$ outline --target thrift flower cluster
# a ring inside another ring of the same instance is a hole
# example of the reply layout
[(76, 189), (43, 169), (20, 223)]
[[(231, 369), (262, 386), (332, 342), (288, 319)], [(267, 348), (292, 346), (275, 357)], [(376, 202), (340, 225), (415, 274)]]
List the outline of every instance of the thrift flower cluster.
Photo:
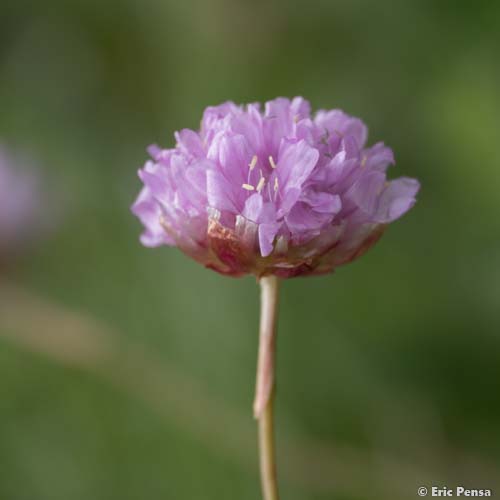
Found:
[(25, 167), (25, 163), (7, 153), (5, 149), (0, 146), (0, 257), (5, 256), (18, 249), (34, 237), (38, 233), (40, 217), (40, 204), (39, 179), (35, 172)]
[(388, 182), (385, 170), (395, 162), (392, 150), (380, 142), (370, 147), (366, 146), (368, 130), (362, 121), (339, 110), (321, 110), (312, 116), (308, 101), (297, 97), (291, 100), (280, 98), (267, 102), (262, 110), (259, 104), (241, 106), (228, 102), (205, 110), (199, 131), (185, 129), (175, 134), (176, 145), (173, 149), (149, 148), (151, 158), (138, 173), (144, 185), (132, 209), (146, 227), (140, 239), (145, 246), (174, 245), (207, 267), (227, 275), (238, 276), (250, 273), (260, 276), (273, 274), (282, 277), (327, 273), (361, 255), (378, 240), (387, 224), (400, 217), (413, 206), (419, 187), (418, 181), (404, 177)]

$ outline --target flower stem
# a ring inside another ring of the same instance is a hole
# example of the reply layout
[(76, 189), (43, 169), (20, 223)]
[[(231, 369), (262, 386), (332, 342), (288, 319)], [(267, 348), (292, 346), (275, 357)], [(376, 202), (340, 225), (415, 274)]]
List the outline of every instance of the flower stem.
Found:
[(275, 361), (277, 325), (277, 317), (279, 293), (279, 279), (274, 276), (268, 276), (260, 279), (261, 291), (261, 310), (258, 359), (256, 389), (254, 405), (254, 414), (259, 424), (259, 442), (260, 460), (261, 482), (264, 500), (279, 500), (278, 491), (274, 439), (273, 408), (275, 377)]

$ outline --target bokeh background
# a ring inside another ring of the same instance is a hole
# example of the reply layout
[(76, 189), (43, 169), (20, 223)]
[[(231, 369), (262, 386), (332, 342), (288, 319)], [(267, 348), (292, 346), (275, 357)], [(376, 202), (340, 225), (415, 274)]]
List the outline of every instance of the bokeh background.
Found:
[(135, 171), (146, 159), (145, 147), (153, 142), (172, 147), (174, 129), (197, 127), (203, 108), (229, 99), (239, 102), (265, 101), (279, 95), (309, 97), (314, 107), (339, 108), (364, 118), (371, 130), (370, 142), (383, 140), (394, 148), (398, 164), (392, 174), (419, 177), (423, 186), (416, 208), (391, 227), (380, 243), (362, 259), (326, 277), (291, 280), (283, 286), (279, 341), (277, 424), (283, 498), (289, 500), (415, 499), (418, 485), (500, 489), (500, 64), (500, 3), (491, 1), (336, 1), (146, 0), (24, 1), (2, 0), (0, 11), (0, 142), (36, 157), (50, 197), (59, 207), (57, 227), (42, 241), (3, 266), (0, 278), (0, 499), (11, 500), (256, 499), (260, 497), (255, 430), (251, 415), (257, 342), (258, 289), (253, 278), (232, 280), (203, 269), (173, 249), (148, 250), (138, 245), (140, 226), (128, 210), (140, 187)]

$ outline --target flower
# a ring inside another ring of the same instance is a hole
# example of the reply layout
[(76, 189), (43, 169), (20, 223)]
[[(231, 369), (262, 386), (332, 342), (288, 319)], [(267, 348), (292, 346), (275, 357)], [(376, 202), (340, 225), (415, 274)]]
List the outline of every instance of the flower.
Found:
[(41, 206), (41, 198), (39, 178), (33, 169), (28, 168), (26, 160), (9, 155), (5, 149), (0, 146), (0, 257), (4, 258), (29, 242), (39, 232), (42, 225)]
[(362, 121), (339, 110), (321, 110), (311, 117), (309, 102), (299, 96), (291, 100), (280, 98), (267, 102), (262, 112), (258, 103), (240, 107), (230, 102), (205, 109), (199, 133), (186, 128), (175, 134), (176, 146), (172, 149), (162, 149), (155, 145), (148, 148), (151, 158), (138, 173), (144, 186), (132, 208), (145, 227), (141, 240), (145, 246), (174, 245), (207, 267), (226, 275), (239, 276), (249, 273), (259, 276), (274, 275), (281, 277), (327, 273), (361, 255), (379, 239), (387, 224), (400, 217), (414, 205), (419, 182), (409, 178), (387, 181), (386, 170), (394, 161), (393, 151), (381, 142), (366, 148), (367, 128)]

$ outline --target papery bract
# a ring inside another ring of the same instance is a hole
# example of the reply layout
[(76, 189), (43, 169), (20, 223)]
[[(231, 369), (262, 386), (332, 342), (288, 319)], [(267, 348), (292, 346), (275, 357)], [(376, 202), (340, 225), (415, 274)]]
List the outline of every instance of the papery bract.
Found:
[(185, 129), (175, 134), (176, 146), (172, 150), (150, 146), (151, 159), (138, 173), (144, 185), (132, 209), (146, 227), (140, 239), (145, 246), (173, 245), (204, 265), (221, 273), (236, 276), (252, 273), (258, 276), (275, 275), (282, 277), (327, 273), (361, 255), (379, 239), (387, 224), (400, 217), (413, 206), (420, 185), (415, 179), (403, 178), (387, 181), (386, 170), (394, 162), (393, 151), (381, 142), (366, 148), (367, 128), (363, 122), (339, 110), (319, 111), (312, 117), (309, 103), (301, 97), (291, 99), (279, 98), (266, 103), (262, 112), (258, 104), (238, 106), (231, 102), (205, 109), (199, 132)]

